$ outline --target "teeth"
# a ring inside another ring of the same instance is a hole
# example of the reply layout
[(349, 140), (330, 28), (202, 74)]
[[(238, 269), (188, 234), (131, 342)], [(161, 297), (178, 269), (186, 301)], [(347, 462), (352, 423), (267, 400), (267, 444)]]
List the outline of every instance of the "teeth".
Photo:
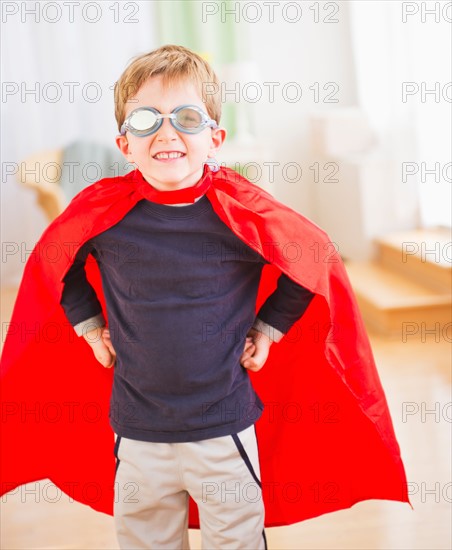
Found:
[(156, 155), (155, 154), (155, 158), (160, 159), (170, 159), (182, 157), (184, 154), (180, 152), (168, 152), (170, 153), (165, 152), (161, 152)]

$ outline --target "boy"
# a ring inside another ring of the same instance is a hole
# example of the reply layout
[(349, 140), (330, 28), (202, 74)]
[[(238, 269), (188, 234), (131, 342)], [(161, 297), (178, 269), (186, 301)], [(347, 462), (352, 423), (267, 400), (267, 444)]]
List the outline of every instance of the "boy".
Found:
[[(202, 180), (206, 161), (217, 154), (225, 138), (225, 130), (219, 127), (221, 105), (218, 93), (204, 104), (202, 94), (204, 82), (217, 82), (213, 71), (199, 56), (179, 46), (166, 46), (136, 59), (119, 80), (116, 90), (118, 129), (117, 144), (127, 161), (134, 163), (150, 186), (161, 194), (161, 204), (145, 200), (138, 203), (118, 224), (87, 242), (80, 250), (66, 278), (61, 304), (78, 335), (84, 337), (103, 366), (115, 366), (110, 422), (117, 436), (117, 488), (128, 481), (139, 484), (139, 505), (126, 504), (120, 496), (116, 497), (115, 519), (121, 548), (188, 548), (188, 493), (198, 504), (204, 548), (265, 548), (263, 504), (258, 483), (259, 469), (254, 423), (260, 417), (263, 405), (253, 389), (245, 368), (256, 371), (263, 366), (273, 340), (279, 339), (304, 312), (314, 294), (281, 275), (278, 286), (255, 320), (255, 302), (264, 258), (244, 243), (218, 218), (206, 197), (200, 195), (192, 205), (174, 201), (174, 192), (192, 188)], [(85, 276), (84, 265), (89, 251), (96, 257), (101, 271), (109, 321), (107, 330), (100, 303)], [(227, 498), (220, 492), (206, 499), (202, 492), (208, 481), (227, 486), (256, 484), (257, 500)], [(158, 118), (159, 113), (176, 113), (176, 119)]]
[[(5, 343), (2, 366), (2, 429), (0, 494), (7, 493), (24, 483), (48, 477), (69, 496), (105, 513), (114, 513), (120, 545), (129, 548), (179, 548), (187, 546), (187, 502), (189, 527), (201, 526), (204, 548), (265, 548), (264, 517), (266, 526), (287, 525), (374, 497), (408, 502), (405, 474), (388, 409), (360, 314), (343, 266), (331, 242), (319, 228), (228, 168), (210, 171), (209, 163), (224, 142), (225, 132), (219, 126), (219, 106), (211, 96), (204, 105), (200, 84), (216, 80), (206, 62), (183, 47), (166, 46), (135, 60), (121, 77), (115, 91), (120, 150), (139, 168), (121, 177), (103, 179), (81, 192), (45, 232), (28, 260)], [(116, 479), (113, 453), (114, 439), (111, 427), (116, 431)]]

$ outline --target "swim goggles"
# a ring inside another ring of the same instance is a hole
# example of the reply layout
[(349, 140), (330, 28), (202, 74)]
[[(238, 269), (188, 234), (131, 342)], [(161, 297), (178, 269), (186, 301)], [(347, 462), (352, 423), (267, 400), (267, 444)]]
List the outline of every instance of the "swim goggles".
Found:
[(172, 125), (177, 131), (183, 132), (189, 134), (197, 134), (203, 131), (206, 127), (219, 128), (215, 120), (209, 118), (207, 114), (198, 107), (194, 105), (182, 105), (177, 107), (169, 114), (162, 114), (156, 109), (152, 107), (140, 107), (131, 112), (122, 125), (119, 134), (124, 135), (128, 131), (134, 135), (140, 137), (144, 137), (154, 133), (161, 127), (164, 118), (169, 118)]

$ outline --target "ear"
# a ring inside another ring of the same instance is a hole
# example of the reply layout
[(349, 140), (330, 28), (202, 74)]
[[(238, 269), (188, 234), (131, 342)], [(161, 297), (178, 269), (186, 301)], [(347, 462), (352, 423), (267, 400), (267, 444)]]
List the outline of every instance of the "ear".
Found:
[(217, 128), (211, 130), (212, 133), (211, 138), (211, 142), (208, 155), (207, 154), (208, 158), (214, 158), (220, 149), (224, 141), (225, 141), (227, 132), (224, 128)]
[(125, 135), (119, 135), (115, 137), (116, 144), (117, 146), (128, 162), (133, 162), (132, 155), (132, 151), (131, 153), (129, 143)]

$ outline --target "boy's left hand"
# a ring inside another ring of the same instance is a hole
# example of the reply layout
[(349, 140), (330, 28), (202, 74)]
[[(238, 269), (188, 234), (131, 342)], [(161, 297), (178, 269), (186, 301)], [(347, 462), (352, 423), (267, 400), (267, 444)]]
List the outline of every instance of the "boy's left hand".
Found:
[(269, 354), (270, 347), (272, 343), (272, 340), (262, 333), (252, 328), (247, 335), (244, 351), (240, 360), (242, 366), (247, 369), (256, 372), (262, 368)]

